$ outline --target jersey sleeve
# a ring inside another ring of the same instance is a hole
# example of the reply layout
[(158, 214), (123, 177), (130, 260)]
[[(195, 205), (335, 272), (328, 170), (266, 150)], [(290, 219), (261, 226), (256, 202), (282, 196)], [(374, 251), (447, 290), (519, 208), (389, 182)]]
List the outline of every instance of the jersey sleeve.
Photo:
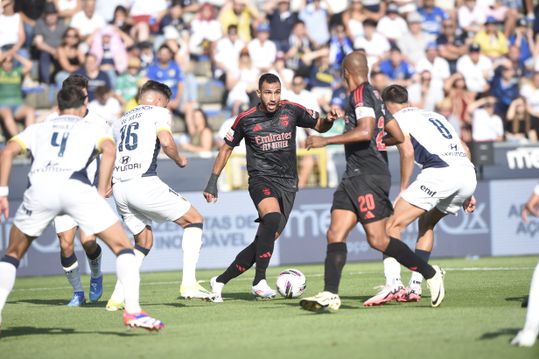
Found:
[(171, 112), (167, 109), (163, 108), (154, 108), (155, 112), (155, 116), (156, 134), (158, 134), (162, 131), (166, 131), (172, 133), (171, 127), (172, 123), (172, 116)]
[(354, 91), (353, 96), (353, 106), (357, 121), (361, 120), (363, 118), (376, 118), (375, 111), (375, 101), (374, 94), (365, 89), (364, 84)]
[(296, 118), (296, 125), (300, 127), (307, 128), (314, 128), (319, 120), (320, 116), (319, 112), (311, 109), (308, 109), (298, 104), (290, 103), (287, 105), (290, 106)]
[(25, 154), (29, 151), (31, 152), (33, 148), (36, 144), (36, 134), (39, 132), (36, 130), (40, 125), (38, 124), (29, 126), (24, 130), (10, 139), (9, 142), (13, 141), (17, 143), (21, 146), (21, 154)]
[(97, 121), (95, 122), (96, 140), (96, 147), (99, 152), (101, 152), (101, 145), (106, 141), (110, 141), (114, 143), (115, 143), (111, 126), (109, 126), (105, 120), (102, 120), (98, 122)]
[(231, 127), (226, 134), (224, 138), (224, 142), (231, 147), (235, 147), (238, 146), (244, 137), (244, 133), (243, 128), (241, 121), (241, 117), (239, 116), (238, 116)]

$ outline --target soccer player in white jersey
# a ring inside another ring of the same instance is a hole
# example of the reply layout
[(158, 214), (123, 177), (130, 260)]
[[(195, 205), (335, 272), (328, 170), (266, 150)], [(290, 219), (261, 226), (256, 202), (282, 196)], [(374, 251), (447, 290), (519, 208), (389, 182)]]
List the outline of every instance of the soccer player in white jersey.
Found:
[[(113, 127), (114, 134), (117, 144), (117, 153), (113, 176), (113, 194), (118, 211), (126, 225), (135, 237), (135, 253), (139, 266), (153, 245), (152, 220), (159, 222), (171, 221), (184, 228), (182, 241), (183, 259), (183, 274), (180, 295), (185, 298), (198, 298), (211, 300), (212, 294), (197, 283), (195, 273), (202, 240), (203, 217), (199, 213), (188, 201), (159, 179), (157, 175), (157, 156), (160, 149), (181, 168), (187, 166), (187, 159), (179, 153), (171, 132), (171, 112), (166, 108), (172, 93), (167, 85), (154, 81), (148, 81), (142, 86), (139, 97), (139, 105), (124, 115)], [(113, 311), (122, 307), (123, 293), (118, 282), (116, 288), (107, 304), (107, 310)]]
[[(79, 264), (74, 249), (74, 241), (78, 226), (74, 219), (68, 215), (59, 215), (54, 220), (54, 227), (60, 242), (60, 247), (61, 263), (67, 278), (73, 289), (73, 295), (67, 306), (80, 306), (86, 302), (84, 291), (81, 282)], [(80, 241), (85, 251), (91, 272), (90, 277), (89, 298), (91, 302), (95, 302), (99, 300), (103, 292), (103, 276), (101, 270), (101, 248), (97, 242), (95, 235), (86, 233), (80, 229)], [(86, 97), (85, 101), (88, 102), (87, 96), (88, 92), (88, 79), (82, 75), (76, 74), (72, 74), (62, 82), (62, 87), (71, 86), (77, 87), (83, 92)], [(91, 182), (98, 178), (96, 176), (99, 158), (97, 157), (87, 166), (87, 175)], [(101, 117), (93, 115), (87, 111), (84, 118), (92, 122), (96, 121), (105, 122)], [(57, 117), (59, 113), (54, 113), (47, 118), (48, 121)]]
[[(528, 306), (525, 324), (523, 329), (519, 331), (511, 343), (513, 345), (530, 347), (534, 345), (537, 339), (539, 332), (539, 263), (538, 263), (533, 273), (527, 306)], [(523, 222), (527, 224), (529, 220), (528, 215), (539, 217), (539, 184), (537, 184), (530, 198), (524, 206), (522, 210), (521, 215)]]
[[(449, 122), (440, 114), (412, 107), (408, 102), (407, 89), (399, 85), (391, 85), (384, 89), (382, 96), (386, 109), (392, 113), (405, 135), (405, 141), (397, 145), (399, 149), (401, 170), (400, 191), (395, 202), (393, 215), (389, 219), (386, 228), (389, 236), (400, 239), (402, 231), (411, 223), (419, 218), (419, 231), (415, 252), (427, 262), (433, 247), (435, 225), (448, 214), (456, 215), (461, 206), (467, 212), (472, 212), (475, 208), (475, 200), (473, 196), (477, 183), (474, 165), (471, 163), (469, 151)], [(421, 297), (421, 283), (423, 279), (420, 273), (413, 272), (408, 289), (403, 287), (400, 277), (400, 264), (388, 256), (384, 261), (384, 271), (386, 278), (386, 285), (373, 297), (364, 302), (365, 306), (379, 305), (395, 299), (399, 301), (419, 301)], [(410, 185), (414, 162), (421, 168), (421, 172)], [(440, 298), (432, 298), (433, 302), (442, 300), (445, 293), (440, 293)]]
[[(0, 157), (0, 211), (7, 220), (9, 215), (8, 184), (13, 158), (20, 153), (31, 152), (34, 160), (28, 176), (30, 185), (24, 194), (23, 201), (16, 213), (10, 233), (10, 239), (6, 252), (0, 260), (0, 315), (14, 284), (17, 267), (33, 240), (40, 236), (49, 223), (59, 214), (69, 214), (85, 232), (98, 235), (117, 256), (117, 275), (123, 286), (125, 293), (125, 308), (123, 319), (126, 326), (143, 328), (150, 330), (158, 330), (164, 327), (162, 322), (149, 316), (142, 311), (139, 302), (139, 286), (140, 278), (133, 249), (117, 217), (102, 196), (108, 191), (115, 159), (115, 145), (110, 132), (110, 128), (82, 118), (86, 111), (85, 96), (81, 90), (75, 87), (61, 88), (57, 96), (60, 116), (52, 120), (30, 126), (8, 142)], [(92, 187), (85, 171), (89, 161), (100, 152), (103, 154), (99, 176), (99, 188)]]

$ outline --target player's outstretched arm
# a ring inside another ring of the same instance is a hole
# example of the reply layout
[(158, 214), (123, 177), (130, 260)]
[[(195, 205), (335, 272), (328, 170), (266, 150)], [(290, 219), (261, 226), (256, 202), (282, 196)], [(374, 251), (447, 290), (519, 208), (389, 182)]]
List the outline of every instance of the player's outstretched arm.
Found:
[(331, 144), (343, 144), (368, 141), (372, 139), (374, 131), (375, 119), (371, 117), (366, 117), (358, 121), (357, 127), (341, 135), (327, 137), (315, 136), (309, 136), (306, 141), (306, 145), (307, 149), (324, 147)]
[(528, 214), (530, 214), (536, 217), (539, 217), (539, 183), (535, 188), (534, 192), (531, 196), (527, 202), (523, 207), (521, 213), (521, 217), (524, 223), (528, 223)]
[(336, 109), (332, 109), (325, 117), (321, 118), (319, 118), (314, 128), (317, 132), (322, 133), (327, 132), (333, 125), (334, 121), (340, 117), (342, 116), (340, 115)]
[(108, 139), (100, 143), (99, 150), (101, 151), (102, 155), (99, 168), (98, 189), (98, 193), (105, 198), (110, 191), (113, 169), (114, 165), (116, 156), (116, 148), (115, 144), (112, 140)]
[(10, 174), (14, 157), (21, 153), (23, 149), (20, 144), (16, 141), (9, 141), (5, 148), (2, 151), (0, 155), (0, 220), (2, 213), (7, 221), (9, 214), (9, 206), (8, 197), (9, 191), (8, 186)]
[(180, 167), (182, 168), (187, 165), (187, 158), (183, 156), (178, 153), (178, 149), (174, 140), (171, 133), (164, 130), (159, 132), (157, 136), (160, 142), (161, 147), (164, 153)]
[(225, 143), (220, 149), (218, 153), (217, 157), (214, 163), (213, 169), (205, 189), (204, 190), (203, 195), (207, 201), (207, 202), (211, 203), (216, 201), (218, 197), (217, 181), (219, 176), (226, 165), (234, 148)]

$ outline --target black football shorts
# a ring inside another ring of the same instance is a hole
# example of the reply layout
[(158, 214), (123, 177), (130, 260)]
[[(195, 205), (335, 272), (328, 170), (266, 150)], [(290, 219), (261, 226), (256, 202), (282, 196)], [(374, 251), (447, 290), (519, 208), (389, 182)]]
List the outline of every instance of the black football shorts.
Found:
[(279, 203), (281, 211), (285, 218), (286, 222), (282, 224), (282, 229), (287, 222), (292, 209), (296, 194), (296, 192), (286, 190), (276, 183), (271, 180), (271, 178), (253, 177), (249, 181), (249, 194), (256, 207), (263, 199), (271, 197), (276, 198)]
[(357, 176), (347, 177), (343, 178), (340, 184), (334, 193), (332, 210), (337, 209), (349, 210), (355, 213), (359, 222), (365, 224), (373, 222), (389, 217), (393, 212), (393, 206), (389, 198), (389, 192), (391, 184), (391, 180), (390, 176), (382, 175), (359, 175)]

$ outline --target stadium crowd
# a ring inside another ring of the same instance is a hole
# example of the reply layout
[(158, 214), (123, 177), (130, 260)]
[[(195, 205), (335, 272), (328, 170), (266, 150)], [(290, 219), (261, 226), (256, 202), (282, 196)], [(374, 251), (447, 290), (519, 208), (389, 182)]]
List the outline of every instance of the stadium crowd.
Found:
[[(348, 95), (339, 71), (343, 56), (355, 49), (363, 49), (368, 57), (372, 84), (379, 91), (393, 82), (406, 86), (412, 103), (419, 107), (440, 112), (452, 122), (464, 141), (515, 141), (519, 143), (537, 142), (539, 127), (539, 7), (531, 0), (397, 0), (393, 1), (373, 0), (208, 0), (1, 0), (0, 19), (0, 116), (5, 138), (9, 138), (31, 123), (43, 120), (54, 103), (54, 94), (69, 74), (78, 73), (89, 77), (90, 110), (112, 121), (136, 105), (137, 89), (148, 79), (164, 82), (173, 90), (173, 97), (169, 104), (182, 131), (175, 138), (185, 151), (201, 153), (218, 148), (218, 130), (224, 119), (257, 102), (256, 86), (259, 75), (267, 71), (277, 74), (283, 83), (283, 98), (327, 114), (332, 107), (342, 107)], [(47, 106), (40, 108), (24, 97), (40, 91), (49, 93)], [(208, 107), (205, 95), (218, 93), (215, 107)], [(342, 124), (333, 128), (331, 133), (342, 130)], [(209, 120), (220, 113), (219, 122)]]

